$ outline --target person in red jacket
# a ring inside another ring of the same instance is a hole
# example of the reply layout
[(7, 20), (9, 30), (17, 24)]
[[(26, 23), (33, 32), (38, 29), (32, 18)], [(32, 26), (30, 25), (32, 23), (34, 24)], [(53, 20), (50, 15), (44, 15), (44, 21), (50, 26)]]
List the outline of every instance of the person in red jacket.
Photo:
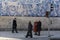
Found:
[(33, 35), (37, 35), (37, 22), (38, 21), (34, 22), (34, 30), (32, 30), (36, 33)]

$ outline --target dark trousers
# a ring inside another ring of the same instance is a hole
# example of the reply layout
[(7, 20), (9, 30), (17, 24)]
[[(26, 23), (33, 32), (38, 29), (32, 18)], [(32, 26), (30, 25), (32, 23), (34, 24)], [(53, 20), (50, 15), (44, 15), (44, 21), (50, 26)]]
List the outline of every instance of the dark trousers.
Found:
[(15, 27), (12, 28), (12, 32), (13, 34), (15, 30), (16, 33), (18, 33), (17, 30), (17, 28)]
[(37, 35), (37, 33), (36, 31), (34, 35)]
[(28, 31), (26, 37), (26, 39), (29, 35), (32, 39), (32, 31)]
[(40, 36), (40, 31), (38, 31), (38, 36)]

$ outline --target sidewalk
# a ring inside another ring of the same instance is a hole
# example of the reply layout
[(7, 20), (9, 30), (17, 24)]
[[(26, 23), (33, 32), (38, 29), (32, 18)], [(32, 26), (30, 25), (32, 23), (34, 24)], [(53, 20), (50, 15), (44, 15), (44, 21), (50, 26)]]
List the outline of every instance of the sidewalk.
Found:
[[(34, 31), (33, 34), (33, 38), (28, 38), (30, 37), (26, 38), (25, 37), (25, 36), (27, 32), (28, 31), (19, 31), (19, 33), (11, 33), (11, 31), (0, 31), (0, 40), (49, 40), (48, 37), (48, 31), (41, 31), (41, 36), (34, 35)], [(54, 36), (51, 36), (51, 38), (60, 38), (59, 34), (60, 36), (60, 31), (50, 31), (50, 34)]]

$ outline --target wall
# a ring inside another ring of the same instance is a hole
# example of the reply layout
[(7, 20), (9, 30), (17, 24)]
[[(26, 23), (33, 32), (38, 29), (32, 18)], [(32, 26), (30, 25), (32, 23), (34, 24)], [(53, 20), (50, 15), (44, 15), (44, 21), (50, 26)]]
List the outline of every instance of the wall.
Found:
[(40, 16), (45, 16), (45, 12), (48, 11), (50, 11), (51, 7), (50, 9), (52, 3), (53, 8), (53, 12), (52, 10), (50, 16), (60, 16), (60, 0), (0, 0), (0, 16), (14, 16), (12, 15), (21, 16), (35, 16), (33, 17)]
[[(34, 22), (37, 21), (41, 20), (42, 24), (42, 29), (47, 29), (49, 27), (52, 29), (60, 29), (60, 18), (58, 17), (53, 17), (49, 19), (52, 20), (52, 24), (50, 24), (50, 22), (48, 18), (44, 17), (16, 17), (17, 19), (17, 23), (18, 27), (17, 25), (18, 29), (22, 30), (26, 30), (28, 26), (28, 23), (31, 19), (31, 21), (34, 26)], [(11, 30), (12, 28), (12, 21), (14, 17), (12, 16), (0, 16), (0, 30)]]

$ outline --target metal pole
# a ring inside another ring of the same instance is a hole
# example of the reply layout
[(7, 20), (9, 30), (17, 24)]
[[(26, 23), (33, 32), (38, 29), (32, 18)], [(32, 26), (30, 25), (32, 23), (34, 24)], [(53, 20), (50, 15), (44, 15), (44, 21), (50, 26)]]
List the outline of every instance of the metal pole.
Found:
[(50, 32), (50, 28), (51, 26), (50, 21), (51, 21), (49, 17), (48, 20), (49, 21), (48, 28), (48, 37), (51, 37)]
[(48, 37), (54, 36), (50, 34), (50, 29), (52, 22), (52, 21), (49, 16), (49, 15), (53, 10), (53, 4), (51, 4), (50, 11), (49, 13), (48, 11), (48, 16), (49, 22), (48, 26), (49, 24), (48, 31)]

